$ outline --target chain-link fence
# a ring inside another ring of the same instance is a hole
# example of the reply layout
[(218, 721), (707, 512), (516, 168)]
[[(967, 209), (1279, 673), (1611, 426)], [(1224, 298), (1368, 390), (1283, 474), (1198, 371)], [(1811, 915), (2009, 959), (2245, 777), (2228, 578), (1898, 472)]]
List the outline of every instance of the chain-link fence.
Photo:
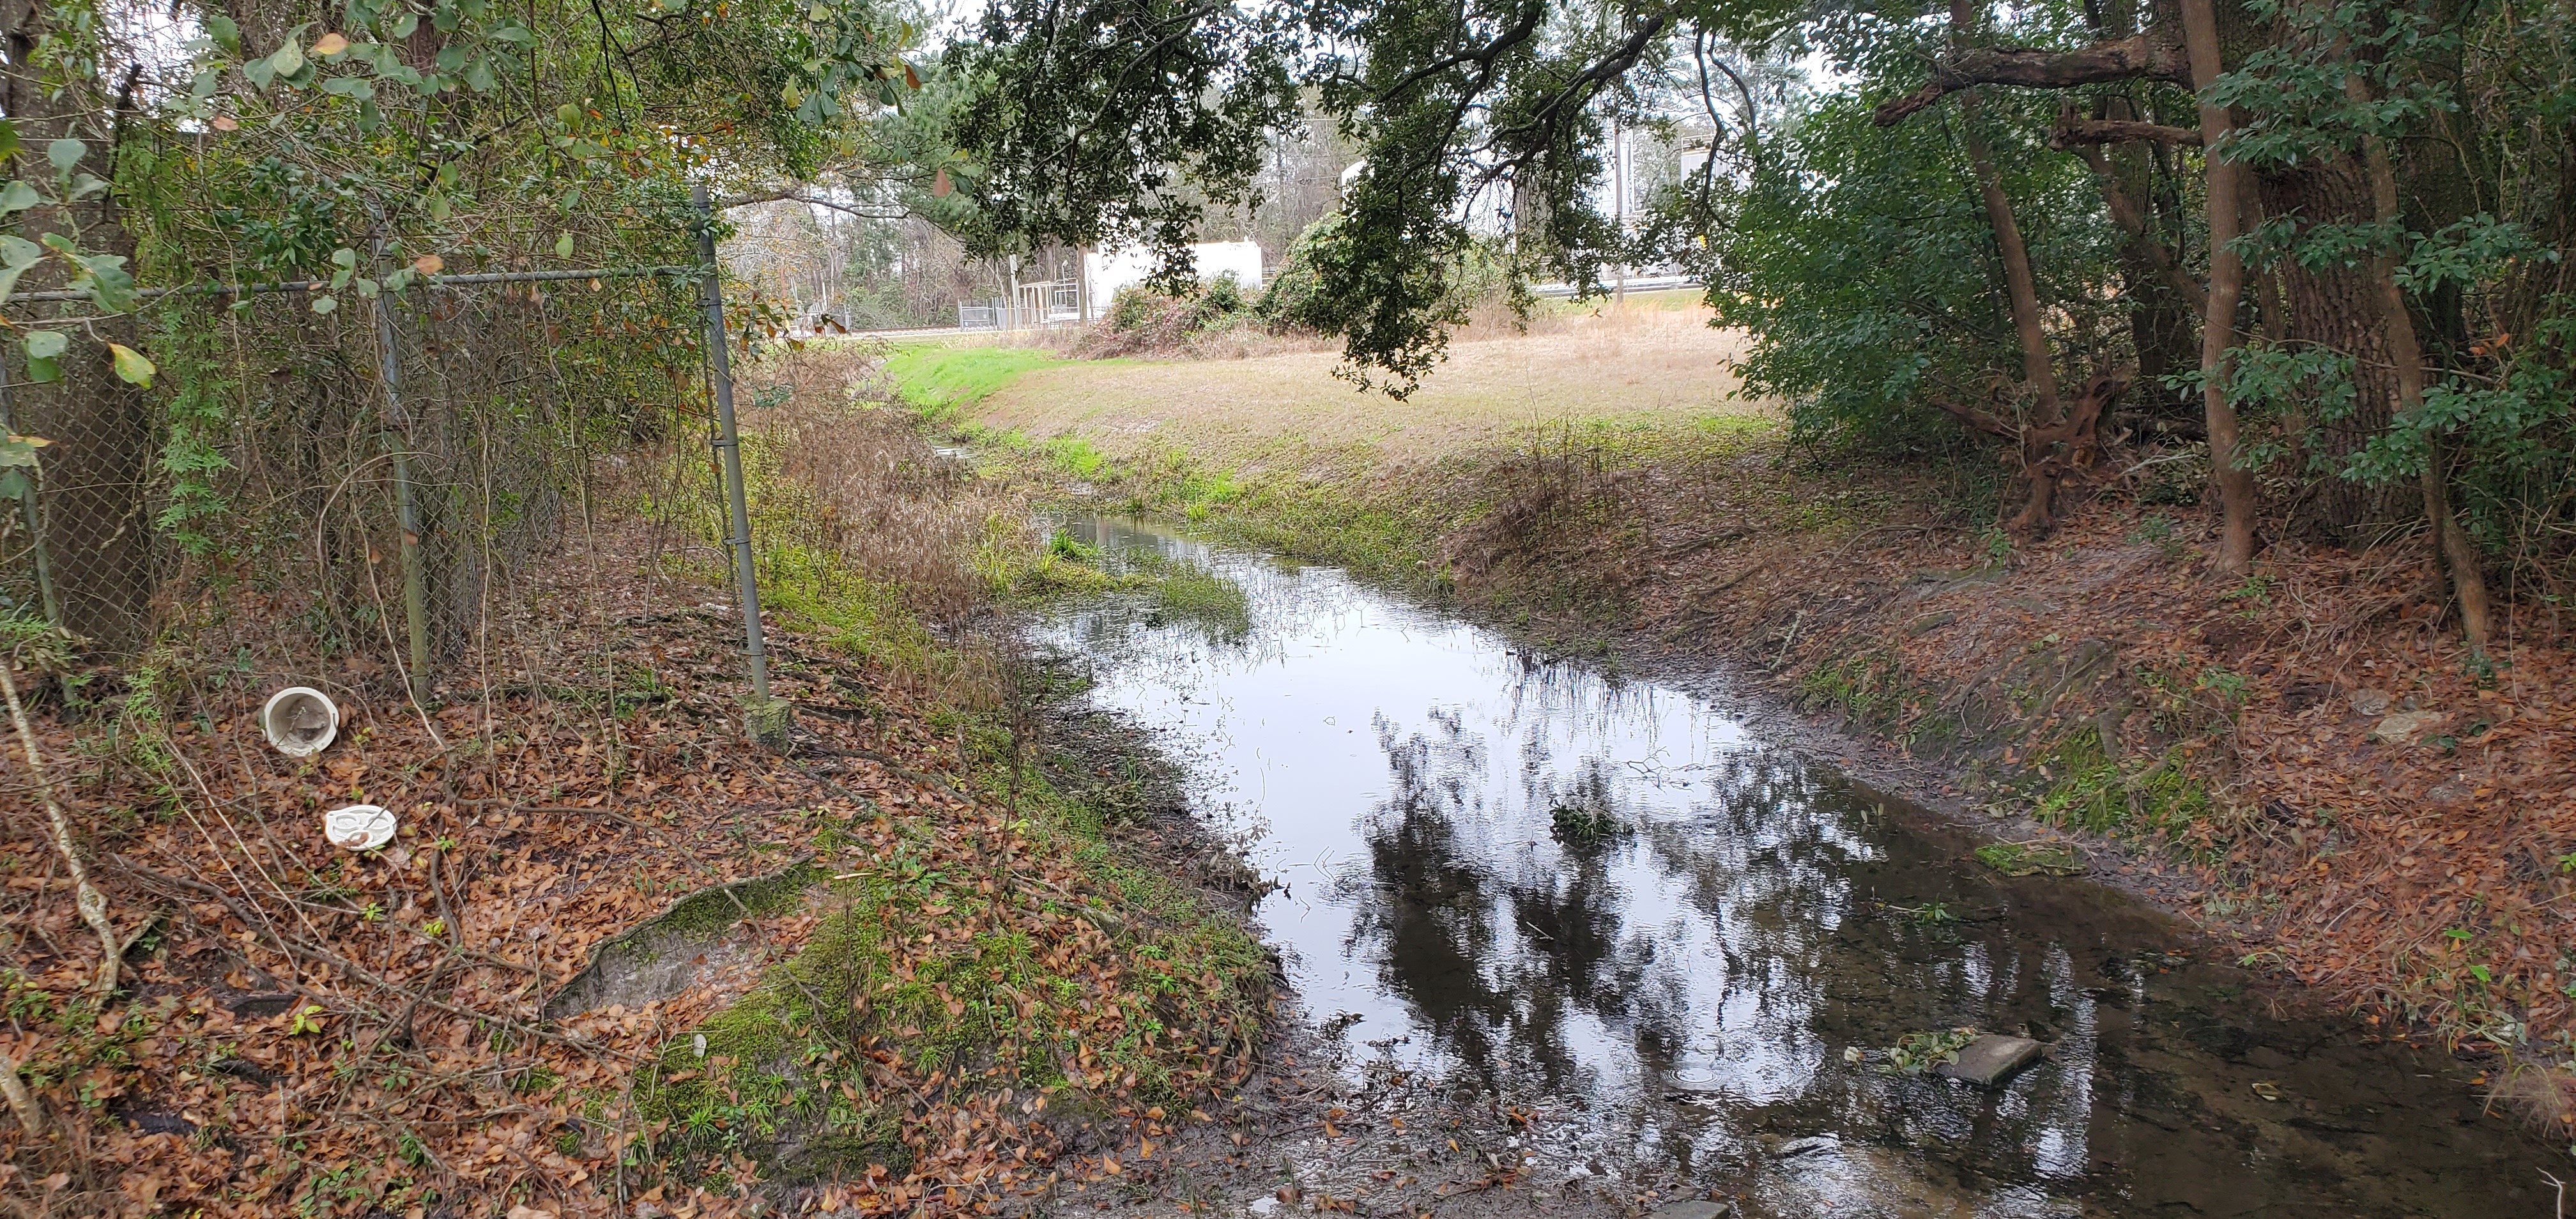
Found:
[[(154, 389), (132, 386), (67, 352), (54, 379), (32, 383), (25, 365), (1, 360), (10, 431), (44, 439), (38, 479), (6, 512), (0, 609), (43, 614), (100, 658), (131, 661), (154, 648), (181, 648), (249, 670), (292, 673), (325, 662), (350, 677), (426, 694), (448, 664), (489, 637), (516, 581), (586, 520), (604, 473), (640, 440), (706, 437), (727, 453), (716, 422), (718, 360), (709, 360), (706, 266), (573, 270), (501, 270), (421, 277), (409, 288), (316, 311), (325, 284), (229, 285), (152, 292), (137, 315), (112, 320), (159, 364)], [(70, 292), (31, 292), (8, 301), (22, 330), (78, 305)]]

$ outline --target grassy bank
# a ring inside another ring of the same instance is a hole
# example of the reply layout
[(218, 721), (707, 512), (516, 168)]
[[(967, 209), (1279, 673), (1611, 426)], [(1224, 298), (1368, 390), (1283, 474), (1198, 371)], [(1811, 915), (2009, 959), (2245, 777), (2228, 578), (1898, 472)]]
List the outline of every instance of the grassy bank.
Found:
[[(775, 378), (777, 407), (751, 417), (746, 452), (766, 600), (783, 630), (863, 667), (875, 681), (784, 682), (784, 694), (829, 716), (859, 714), (859, 741), (821, 722), (822, 754), (842, 758), (803, 850), (816, 863), (800, 905), (804, 939), (737, 999), (664, 1042), (634, 1081), (639, 1115), (662, 1133), (653, 1153), (684, 1178), (724, 1186), (746, 1168), (762, 1181), (810, 1185), (864, 1211), (958, 1208), (1086, 1169), (1055, 1156), (1072, 1126), (1110, 1153), (1248, 1078), (1266, 1011), (1272, 962), (1242, 922), (1235, 875), (1179, 881), (1169, 859), (1139, 854), (1132, 832), (1178, 804), (1139, 796), (1171, 785), (1154, 760), (1109, 732), (1067, 738), (1053, 730), (1081, 692), (1072, 678), (1028, 657), (1013, 623), (1034, 600), (1126, 588), (1217, 616), (1231, 587), (1196, 569), (1106, 571), (1094, 555), (1036, 536), (1020, 498), (965, 478), (923, 443), (907, 415), (848, 400), (857, 361), (847, 353), (785, 357), (754, 371)], [(937, 392), (974, 395), (1004, 381), (1029, 353), (984, 348), (974, 360), (921, 362)], [(911, 766), (881, 740), (889, 729), (927, 759)], [(1190, 838), (1186, 824), (1161, 824), (1162, 840)], [(700, 563), (694, 579), (719, 583), (723, 572)]]
[(1187, 521), (1222, 539), (1350, 566), (1567, 646), (1613, 637), (1678, 658), (1720, 659), (1768, 678), (1781, 697), (1907, 754), (1942, 760), (1958, 777), (1953, 802), (2085, 847), (2101, 872), (2190, 914), (2241, 955), (2366, 1010), (2381, 1029), (2500, 1058), (2496, 1082), (2538, 1119), (2575, 1124), (2576, 1076), (2541, 1066), (2576, 1049), (2576, 972), (2565, 915), (2576, 885), (2576, 702), (2559, 693), (2576, 665), (2551, 606), (2521, 606), (2509, 648), (2484, 661), (2464, 653), (2411, 543), (2357, 553), (2282, 540), (2262, 554), (2252, 579), (2219, 579), (2208, 562), (2214, 526), (2186, 447), (2092, 485), (2069, 524), (2043, 543), (2020, 546), (1994, 526), (2008, 471), (1974, 464), (1891, 466), (1792, 452), (1759, 404), (1676, 393), (1643, 404), (1600, 371), (1605, 360), (1670, 374), (1687, 353), (1716, 364), (1724, 343), (1618, 315), (1527, 339), (1465, 344), (1412, 403), (1347, 392), (1316, 355), (1118, 365), (1047, 364), (1022, 371), (950, 422), (985, 442), (991, 463), (1050, 492)]
[(1077, 494), (1094, 503), (1191, 522), (1229, 541), (1353, 568), (1373, 578), (1433, 590), (1449, 588), (1456, 557), (1442, 544), (1546, 480), (1580, 479), (1648, 453), (1736, 453), (1775, 425), (1767, 410), (1740, 399), (1724, 363), (1740, 346), (1667, 294), (1607, 312), (1549, 306), (1521, 333), (1499, 318), (1469, 331), (1440, 375), (1400, 404), (1335, 378), (1336, 355), (1313, 348), (1214, 360), (1076, 360), (1037, 347), (921, 346), (893, 352), (884, 367), (894, 393), (938, 432), (975, 445), (991, 472), (1018, 479), (1041, 495)]

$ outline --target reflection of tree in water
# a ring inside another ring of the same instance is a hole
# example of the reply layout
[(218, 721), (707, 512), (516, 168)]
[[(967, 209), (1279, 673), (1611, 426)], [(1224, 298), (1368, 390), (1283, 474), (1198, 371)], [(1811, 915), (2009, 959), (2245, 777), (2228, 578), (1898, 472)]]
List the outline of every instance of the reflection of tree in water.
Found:
[[(1696, 769), (1690, 786), (1668, 788), (1597, 756), (1559, 765), (1538, 730), (1516, 744), (1517, 789), (1490, 790), (1485, 746), (1452, 714), (1436, 714), (1411, 734), (1381, 716), (1376, 727), (1390, 774), (1389, 794), (1362, 824), (1368, 871), (1343, 893), (1354, 909), (1349, 957), (1376, 962), (1382, 988), (1410, 1005), (1416, 1022), (1465, 1076), (1497, 1090), (1506, 1084), (1613, 1100), (1638, 1151), (1687, 1160), (1707, 1150), (1706, 1110), (1683, 1114), (1659, 1103), (1691, 1068), (1698, 1088), (1715, 1083), (1744, 1103), (1786, 1107), (1793, 1122), (1945, 1144), (1986, 1171), (2081, 1172), (2090, 1103), (2081, 1069), (2006, 1117), (1978, 1094), (1933, 1082), (1837, 1069), (1843, 1047), (1886, 1044), (1900, 1031), (1966, 1022), (2005, 1029), (2034, 1013), (2075, 1008), (2089, 1057), (2090, 1003), (2075, 995), (2064, 949), (2044, 939), (2019, 939), (2000, 923), (1931, 924), (1885, 914), (1876, 904), (1968, 906), (1982, 897), (1932, 850), (1866, 826), (1862, 800), (1837, 791), (1794, 758), (1747, 753)], [(1545, 836), (1546, 809), (1569, 801), (1607, 809), (1643, 830), (1590, 848), (1563, 849)], [(1656, 876), (1675, 911), (1641, 914), (1631, 885)], [(1626, 1079), (1633, 1095), (1599, 1096), (1608, 1079)]]
[[(1092, 656), (1146, 721), (1189, 726), (1215, 755), (1280, 731), (1235, 707), (1228, 680), (1259, 671), (1271, 693), (1351, 671), (1299, 667), (1351, 645), (1409, 698), (1461, 707), (1420, 725), (1377, 722), (1390, 793), (1342, 840), (1352, 785), (1335, 748), (1330, 800), (1289, 810), (1330, 823), (1316, 858), (1363, 857), (1315, 928), (1348, 926), (1348, 960), (1374, 966), (1376, 988), (1409, 1008), (1430, 1063), (1517, 1099), (1544, 1088), (1552, 1118), (1575, 1099), (1590, 1116), (1543, 1128), (1609, 1160), (1706, 1166), (1712, 1157), (1746, 1163), (1753, 1131), (1840, 1134), (1853, 1162), (1901, 1156), (1935, 1196), (1980, 1198), (1955, 1213), (2065, 1213), (2032, 1191), (1995, 1192), (1995, 1185), (2089, 1180), (2077, 1193), (2099, 1200), (2177, 1172), (2233, 1211), (2321, 1184), (2284, 1159), (2251, 1160), (2247, 1134), (2222, 1132), (2202, 1105), (2211, 1049), (2163, 1032), (2189, 998), (2160, 984), (2152, 1010), (2125, 954), (2170, 945), (2170, 928), (2116, 913), (2054, 885), (1998, 885), (1945, 849), (1867, 817), (1874, 801), (1775, 751), (1728, 752), (1738, 733), (1717, 710), (1667, 686), (1619, 683), (1508, 649), (1439, 615), (1377, 600), (1330, 570), (1289, 570), (1166, 538), (1101, 530), (1104, 546), (1154, 546), (1237, 578), (1253, 604), (1254, 637), (1225, 649), (1148, 621), (1133, 597), (1088, 601), (1052, 616), (1061, 645)], [(1845, 1048), (1886, 1046), (1902, 1033), (1966, 1022), (2001, 1031), (2044, 1020), (2056, 1058), (2004, 1093), (1844, 1066)], [(1548, 811), (1560, 801), (1615, 813), (1637, 829), (1588, 847), (1551, 839)], [(1908, 916), (1936, 903), (1967, 920), (1948, 924)], [(1844, 1158), (1812, 1155), (1790, 1162), (1809, 1175)], [(1776, 1213), (1888, 1213), (1865, 1204)], [(1446, 658), (1412, 675), (1415, 654)]]
[[(1653, 944), (1621, 934), (1623, 895), (1611, 879), (1608, 850), (1564, 867), (1499, 867), (1515, 845), (1484, 840), (1496, 821), (1486, 816), (1483, 750), (1453, 715), (1434, 714), (1428, 732), (1400, 737), (1391, 722), (1379, 720), (1380, 743), (1390, 765), (1391, 795), (1365, 820), (1370, 882), (1358, 898), (1352, 930), (1354, 957), (1378, 959), (1384, 987), (1413, 1006), (1417, 1020), (1461, 1066), (1491, 1084), (1499, 1074), (1532, 1071), (1552, 1090), (1584, 1072), (1582, 1056), (1563, 1036), (1567, 1015), (1583, 1011), (1608, 1029), (1635, 1031), (1641, 1053), (1664, 1057), (1675, 1035), (1664, 1025), (1679, 1005), (1653, 1001), (1649, 976), (1655, 957)], [(1606, 775), (1595, 775), (1590, 789), (1605, 801), (1611, 792)], [(1377, 952), (1357, 951), (1373, 941)]]

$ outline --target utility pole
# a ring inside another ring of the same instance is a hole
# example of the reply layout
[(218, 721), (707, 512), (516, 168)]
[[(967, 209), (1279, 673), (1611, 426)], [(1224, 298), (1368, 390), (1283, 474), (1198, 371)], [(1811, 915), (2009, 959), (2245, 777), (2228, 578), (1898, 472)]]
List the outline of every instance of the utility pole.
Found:
[[(1627, 147), (1622, 124), (1614, 118), (1613, 127), (1613, 146), (1614, 212), (1619, 237), (1623, 244), (1627, 235), (1625, 220), (1627, 197)], [(1616, 277), (1616, 301), (1624, 304), (1627, 276), (1623, 250), (1621, 260), (1614, 265)]]

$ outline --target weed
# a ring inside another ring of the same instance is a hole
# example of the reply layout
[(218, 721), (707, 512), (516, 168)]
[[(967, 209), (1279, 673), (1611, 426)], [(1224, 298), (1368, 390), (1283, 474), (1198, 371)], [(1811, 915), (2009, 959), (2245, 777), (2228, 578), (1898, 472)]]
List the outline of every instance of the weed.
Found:
[(2009, 876), (2021, 877), (2039, 874), (2066, 876), (2081, 874), (2085, 869), (2083, 860), (2070, 845), (2059, 843), (2021, 843), (1999, 842), (1979, 847), (1974, 853), (1981, 862)]
[(1631, 828), (1610, 810), (1580, 802), (1559, 804), (1550, 810), (1551, 834), (1557, 841), (1576, 848), (1588, 847), (1631, 833)]
[(2270, 607), (2275, 580), (2271, 575), (2259, 572), (2248, 575), (2242, 584), (2221, 594), (2221, 600), (2240, 603), (2239, 616), (2249, 620), (2259, 617), (2260, 610)]
[(1991, 562), (2000, 564), (2008, 560), (2013, 552), (2013, 540), (2010, 534), (1998, 526), (1989, 525), (1982, 531), (1980, 539)]
[(2177, 537), (2175, 523), (2171, 518), (2161, 513), (2151, 513), (2142, 519), (2139, 525), (2127, 535), (2125, 540), (2131, 544), (2153, 544), (2167, 561), (2178, 559), (2188, 552), (2188, 546)]
[(1106, 456), (1084, 438), (1068, 433), (1049, 438), (1038, 446), (1038, 451), (1060, 471), (1076, 479), (1089, 480), (1097, 479), (1111, 466)]

